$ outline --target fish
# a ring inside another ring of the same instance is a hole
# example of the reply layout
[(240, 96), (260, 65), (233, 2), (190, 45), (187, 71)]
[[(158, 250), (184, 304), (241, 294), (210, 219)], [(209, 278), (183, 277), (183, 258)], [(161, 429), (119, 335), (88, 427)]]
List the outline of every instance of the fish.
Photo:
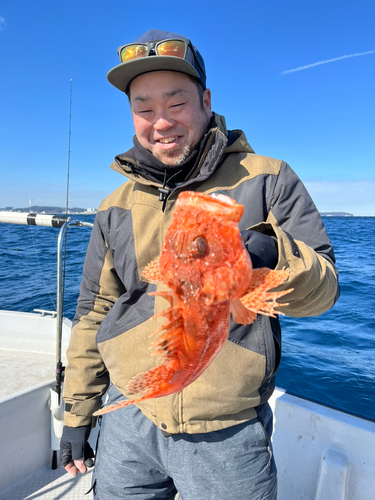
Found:
[(138, 374), (129, 381), (127, 390), (133, 397), (98, 410), (94, 415), (101, 415), (148, 399), (161, 397), (180, 392), (194, 381), (206, 370), (225, 343), (229, 335), (230, 313), (237, 323), (245, 325), (253, 322), (258, 314), (274, 317), (282, 313), (274, 308), (289, 304), (276, 301), (293, 290), (270, 291), (288, 280), (289, 269), (273, 270), (266, 268), (253, 269), (250, 256), (244, 245), (238, 225), (244, 211), (244, 206), (222, 193), (210, 195), (204, 193), (185, 191), (177, 199), (172, 221), (167, 231), (159, 260), (148, 264), (141, 275), (148, 280), (164, 283), (170, 290), (152, 292), (148, 295), (163, 297), (170, 306), (150, 319), (163, 317), (167, 320), (151, 336), (156, 337), (151, 345), (152, 355), (157, 356), (161, 363), (148, 371)]

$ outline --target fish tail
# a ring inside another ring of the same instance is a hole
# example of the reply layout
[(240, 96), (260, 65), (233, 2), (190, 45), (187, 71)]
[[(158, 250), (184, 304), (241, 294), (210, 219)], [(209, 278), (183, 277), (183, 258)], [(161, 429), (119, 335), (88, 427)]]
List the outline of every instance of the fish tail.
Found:
[(124, 400), (112, 405), (103, 408), (97, 411), (92, 415), (94, 416), (98, 416), (106, 414), (111, 412), (125, 407), (130, 405), (134, 403), (134, 401), (132, 400)]
[(134, 394), (146, 393), (150, 397), (155, 397), (155, 394), (159, 393), (163, 390), (168, 389), (171, 378), (175, 371), (174, 362), (171, 363), (163, 364), (152, 369), (146, 372), (141, 373), (131, 379), (128, 384), (127, 389), (129, 393)]
[(174, 384), (170, 384), (171, 379), (176, 370), (172, 363), (158, 366), (146, 372), (139, 374), (131, 379), (127, 387), (128, 392), (132, 394), (143, 394), (142, 396), (134, 399), (125, 400), (109, 406), (105, 407), (94, 413), (94, 416), (102, 415), (140, 402), (150, 398), (154, 398), (164, 396), (176, 392), (176, 388)]

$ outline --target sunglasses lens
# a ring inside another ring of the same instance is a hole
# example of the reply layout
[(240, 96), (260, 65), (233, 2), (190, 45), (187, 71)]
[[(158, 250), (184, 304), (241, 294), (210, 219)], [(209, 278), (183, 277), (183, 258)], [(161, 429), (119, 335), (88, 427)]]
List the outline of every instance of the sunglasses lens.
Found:
[(184, 58), (185, 56), (185, 43), (182, 41), (173, 40), (169, 41), (166, 41), (161, 43), (157, 45), (157, 51), (158, 55), (179, 57), (177, 58)]
[(148, 49), (147, 46), (134, 44), (135, 45), (130, 45), (123, 48), (120, 53), (120, 59), (122, 63), (125, 62), (135, 59), (146, 57), (148, 53)]

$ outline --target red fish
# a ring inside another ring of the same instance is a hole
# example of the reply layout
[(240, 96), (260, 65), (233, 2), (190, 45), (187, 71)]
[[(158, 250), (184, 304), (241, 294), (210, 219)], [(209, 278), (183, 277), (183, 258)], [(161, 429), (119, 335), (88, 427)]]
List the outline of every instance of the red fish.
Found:
[(167, 233), (159, 261), (150, 263), (142, 274), (148, 280), (162, 282), (172, 290), (150, 293), (165, 298), (171, 306), (150, 320), (163, 316), (168, 320), (152, 334), (158, 336), (150, 346), (156, 350), (151, 354), (157, 356), (163, 361), (160, 365), (131, 379), (126, 389), (136, 398), (117, 403), (97, 411), (96, 416), (151, 398), (160, 397), (180, 392), (198, 378), (209, 365), (227, 340), (229, 329), (230, 311), (236, 323), (251, 324), (258, 313), (274, 317), (280, 313), (273, 308), (288, 304), (280, 304), (275, 301), (292, 290), (273, 292), (268, 291), (285, 282), (290, 274), (288, 270), (275, 271), (265, 268), (253, 270), (250, 257), (243, 243), (238, 226), (244, 210), (243, 206), (223, 194), (211, 196), (196, 192), (182, 192), (178, 198), (172, 221)]

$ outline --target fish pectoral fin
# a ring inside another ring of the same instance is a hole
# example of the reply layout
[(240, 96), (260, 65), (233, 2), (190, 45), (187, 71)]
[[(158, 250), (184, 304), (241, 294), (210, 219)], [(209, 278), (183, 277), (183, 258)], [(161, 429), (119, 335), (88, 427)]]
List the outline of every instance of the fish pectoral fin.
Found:
[(269, 291), (284, 283), (289, 278), (289, 270), (271, 270), (267, 268), (260, 268), (253, 270), (251, 283), (245, 294), (239, 299), (243, 305), (251, 311), (257, 314), (261, 314), (273, 317), (282, 313), (273, 309), (276, 307), (287, 306), (287, 303), (278, 303), (277, 299), (291, 292), (294, 289), (273, 292)]
[(162, 281), (162, 277), (160, 273), (159, 262), (157, 261), (153, 261), (148, 264), (145, 268), (142, 273), (142, 277), (146, 278), (147, 280), (154, 281)]
[(235, 322), (239, 324), (243, 324), (243, 325), (252, 323), (256, 317), (256, 313), (247, 308), (241, 301), (240, 299), (236, 299), (230, 303), (230, 311)]

